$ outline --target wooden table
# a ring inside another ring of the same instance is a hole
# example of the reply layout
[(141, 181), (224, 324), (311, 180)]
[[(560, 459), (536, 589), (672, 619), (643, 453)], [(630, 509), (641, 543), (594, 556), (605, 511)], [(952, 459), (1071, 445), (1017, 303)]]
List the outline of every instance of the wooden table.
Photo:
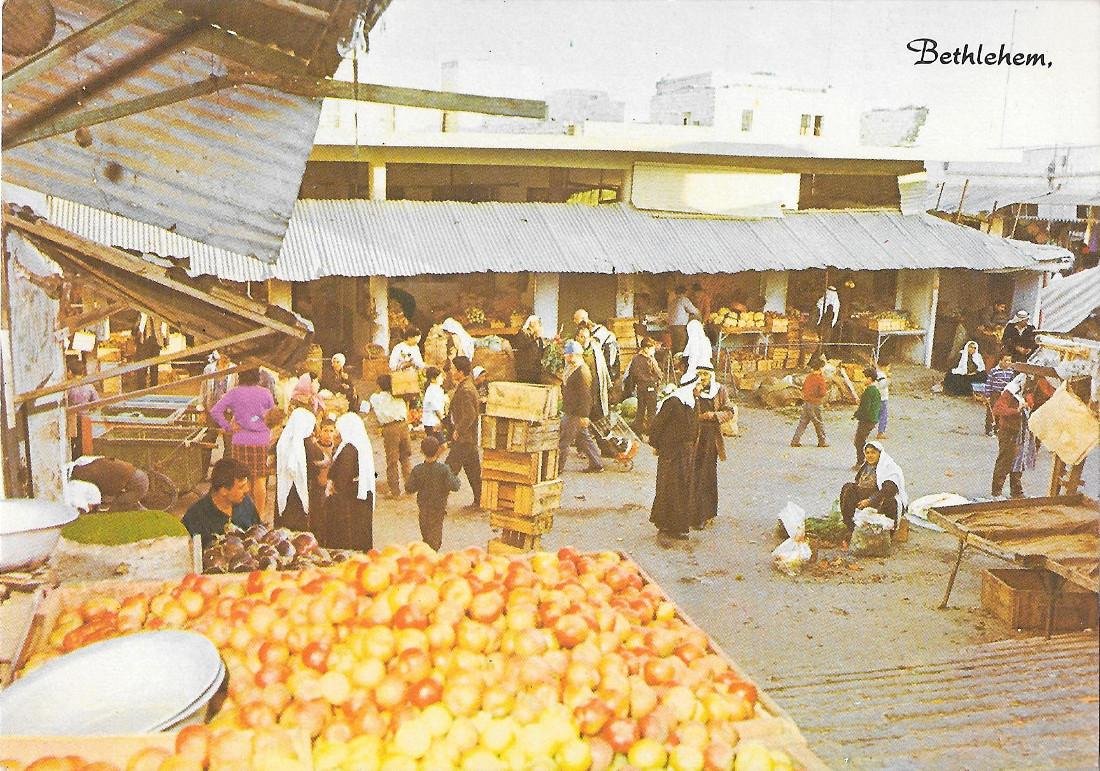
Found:
[(1066, 580), (1095, 593), (1100, 586), (1100, 503), (1081, 494), (1052, 497), (1028, 498), (939, 507), (929, 510), (929, 520), (959, 539), (958, 552), (940, 608), (946, 608), (965, 549), (969, 547), (1038, 573), (1047, 592), (1046, 635), (1050, 637), (1057, 599)]

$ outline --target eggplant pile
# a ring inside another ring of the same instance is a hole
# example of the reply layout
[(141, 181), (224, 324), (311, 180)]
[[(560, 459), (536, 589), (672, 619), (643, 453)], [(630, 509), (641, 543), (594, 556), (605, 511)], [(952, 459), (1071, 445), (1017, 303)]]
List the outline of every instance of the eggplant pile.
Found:
[(262, 524), (253, 525), (246, 530), (242, 530), (231, 524), (226, 525), (226, 534), (220, 536), (203, 553), (204, 573), (232, 573), (258, 570), (281, 569), (290, 570), (313, 566), (327, 566), (346, 560), (347, 554), (340, 552), (331, 552), (320, 546), (314, 534), (310, 532), (295, 532), (285, 528), (269, 528)]

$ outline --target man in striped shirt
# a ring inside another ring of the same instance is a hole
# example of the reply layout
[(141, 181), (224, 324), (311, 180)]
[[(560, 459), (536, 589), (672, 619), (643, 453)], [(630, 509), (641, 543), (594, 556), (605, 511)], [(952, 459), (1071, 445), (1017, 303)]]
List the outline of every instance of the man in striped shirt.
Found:
[(1012, 360), (1011, 354), (1002, 354), (997, 364), (988, 372), (985, 385), (986, 389), (987, 405), (985, 421), (985, 435), (990, 436), (995, 435), (995, 419), (992, 412), (992, 406), (1008, 384), (1013, 380), (1017, 373), (1011, 366)]

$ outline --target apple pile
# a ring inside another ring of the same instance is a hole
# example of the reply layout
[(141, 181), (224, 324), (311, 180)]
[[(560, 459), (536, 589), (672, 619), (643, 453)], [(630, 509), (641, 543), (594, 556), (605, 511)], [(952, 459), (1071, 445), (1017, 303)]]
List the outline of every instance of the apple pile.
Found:
[(223, 729), (219, 731), (204, 725), (189, 725), (180, 730), (174, 741), (174, 751), (153, 745), (139, 750), (119, 764), (100, 761), (91, 762), (78, 755), (62, 755), (44, 756), (26, 764), (10, 759), (0, 760), (0, 767), (6, 771), (124, 771), (202, 771), (206, 769), (264, 769), (268, 771), (305, 771), (311, 767), (310, 757), (301, 757), (291, 732), (271, 728), (243, 731)]
[(188, 576), (154, 594), (121, 599), (96, 597), (62, 613), (48, 638), (49, 650), (36, 655), (28, 665), (99, 639), (141, 629), (186, 628), (206, 635), (219, 649), (228, 671), (228, 696), (210, 726), (215, 729), (301, 728), (312, 737), (317, 769), (558, 768), (568, 771), (625, 767), (696, 770), (792, 768), (790, 757), (739, 739), (737, 722), (756, 717), (756, 689), (710, 648), (705, 633), (681, 619), (657, 585), (645, 583), (635, 563), (612, 552), (580, 554), (571, 549), (509, 558), (472, 549), (438, 555), (422, 542), (358, 555), (337, 566), (288, 572), (257, 571), (244, 576)]
[(299, 569), (310, 566), (326, 566), (342, 562), (347, 556), (342, 552), (331, 553), (320, 546), (314, 534), (310, 532), (297, 532), (284, 528), (268, 528), (262, 524), (253, 525), (246, 530), (241, 530), (229, 523), (226, 533), (217, 537), (213, 543), (203, 552), (204, 571), (208, 573), (249, 572), (256, 570), (282, 569), (286, 570)]

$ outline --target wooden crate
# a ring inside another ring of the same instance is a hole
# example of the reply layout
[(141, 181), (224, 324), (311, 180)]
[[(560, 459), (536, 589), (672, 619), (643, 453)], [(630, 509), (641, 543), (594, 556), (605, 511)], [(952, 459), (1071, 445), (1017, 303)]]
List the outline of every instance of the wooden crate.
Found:
[(513, 452), (535, 452), (557, 448), (560, 431), (560, 419), (554, 419), (539, 423), (489, 415), (482, 415), (481, 420), (481, 445), (483, 449), (503, 450)]
[(557, 418), (559, 413), (560, 388), (556, 386), (547, 386), (505, 382), (490, 382), (485, 414), (492, 416), (539, 422)]
[(491, 512), (489, 521), (492, 528), (525, 533), (532, 535), (541, 535), (550, 531), (553, 523), (553, 512), (548, 512), (532, 516), (515, 515), (507, 512)]
[(481, 507), (491, 511), (504, 511), (522, 515), (531, 516), (555, 511), (560, 508), (563, 485), (561, 480), (548, 481), (533, 485), (482, 479)]
[(392, 394), (396, 396), (401, 396), (418, 394), (420, 390), (419, 381), (419, 372), (414, 368), (408, 368), (391, 373), (392, 385)]
[(534, 549), (520, 547), (509, 544), (498, 538), (494, 538), (488, 542), (487, 549), (489, 554), (501, 555), (506, 556), (526, 554)]
[(636, 336), (636, 327), (637, 319), (630, 317), (617, 317), (610, 320), (607, 326), (619, 341), (621, 346), (623, 342), (628, 340), (633, 341)]
[[(1015, 629), (1045, 630), (1048, 600), (1041, 578), (1035, 571), (1022, 569), (995, 568), (984, 570), (982, 575), (981, 596), (982, 606)], [(1096, 593), (1066, 582), (1056, 602), (1052, 631), (1061, 632), (1078, 631), (1098, 628), (1098, 606)]]
[(559, 452), (556, 448), (531, 453), (491, 449), (483, 450), (482, 467), (482, 479), (503, 482), (513, 482), (532, 485), (559, 478)]
[(502, 530), (499, 540), (505, 545), (526, 551), (540, 550), (541, 546), (541, 536), (526, 533), (518, 531), (506, 530)]
[(766, 372), (770, 371), (773, 367), (773, 361), (770, 359), (761, 359), (755, 362), (756, 368), (758, 372)]

